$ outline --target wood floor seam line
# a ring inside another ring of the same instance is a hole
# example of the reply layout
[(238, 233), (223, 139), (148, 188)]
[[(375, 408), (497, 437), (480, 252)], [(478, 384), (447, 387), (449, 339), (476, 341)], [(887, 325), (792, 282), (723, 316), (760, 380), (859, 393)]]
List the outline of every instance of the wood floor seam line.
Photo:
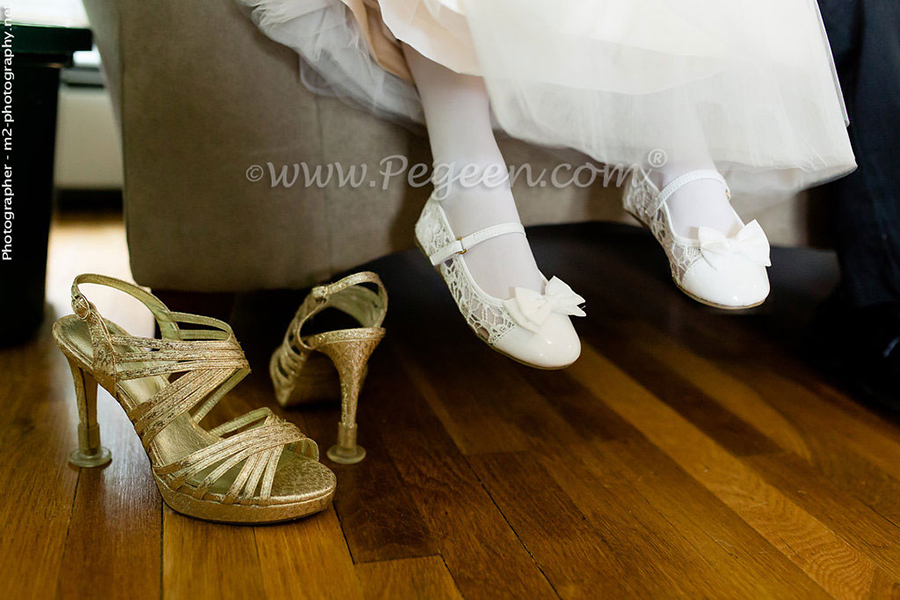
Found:
[(479, 476), (477, 472), (471, 465), (466, 457), (466, 461), (472, 471), (474, 476), (478, 479), (485, 492), (516, 538), (530, 557), (533, 562), (535, 567), (541, 574), (555, 594), (559, 597), (561, 597), (558, 591), (551, 580), (547, 575), (539, 562), (535, 557), (532, 551), (521, 537), (514, 526), (510, 523), (509, 519), (497, 502), (484, 482)]

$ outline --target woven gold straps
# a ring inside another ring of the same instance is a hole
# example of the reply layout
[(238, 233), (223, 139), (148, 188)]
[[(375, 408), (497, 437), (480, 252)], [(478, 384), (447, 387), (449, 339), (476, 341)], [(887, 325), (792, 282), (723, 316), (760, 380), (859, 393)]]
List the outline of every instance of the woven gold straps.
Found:
[(156, 351), (134, 350), (121, 352), (117, 348), (114, 352), (117, 381), (123, 381), (151, 376), (191, 371), (199, 369), (241, 369), (249, 366), (240, 347), (234, 339), (223, 341), (174, 341), (126, 336), (111, 336), (111, 340), (115, 347), (160, 348)]
[[(226, 503), (253, 497), (261, 482), (260, 501), (264, 503), (270, 496), (276, 468), (285, 447), (295, 447), (310, 458), (317, 459), (318, 453), (317, 446), (292, 424), (277, 417), (266, 407), (247, 414), (214, 429), (210, 433), (219, 434), (244, 429), (172, 463), (154, 468), (155, 474), (165, 478), (171, 489), (178, 489), (191, 479), (212, 468), (194, 488), (193, 495), (201, 499), (213, 484), (243, 461), (243, 466), (231, 486), (225, 498)], [(263, 420), (263, 424), (247, 428), (251, 424)]]
[[(239, 345), (233, 337), (222, 340), (166, 340), (119, 335), (110, 337), (113, 348), (116, 378), (119, 382), (149, 377), (183, 373), (184, 375), (167, 384), (152, 396), (129, 410), (128, 414), (142, 440), (146, 449), (158, 433), (181, 415), (200, 405), (193, 418), (198, 421), (207, 414), (224, 394), (236, 385), (249, 371), (249, 366)], [(221, 332), (203, 330), (203, 335), (217, 335)], [(202, 330), (178, 330), (178, 336), (193, 331)], [(129, 348), (123, 352), (119, 348)]]
[(128, 414), (145, 448), (149, 448), (150, 444), (158, 433), (180, 416), (202, 402), (215, 390), (231, 377), (232, 369), (209, 369), (207, 370), (197, 370), (186, 374), (162, 389), (147, 400), (129, 410)]
[[(318, 462), (318, 447), (295, 426), (262, 407), (216, 427), (204, 426), (208, 414), (251, 370), (230, 326), (222, 320), (169, 310), (158, 298), (136, 285), (101, 275), (86, 274), (77, 276), (72, 288), (72, 303), (75, 314), (62, 317), (53, 326), (53, 338), (69, 362), (74, 379), (78, 416), (78, 447), (70, 456), (70, 462), (79, 467), (97, 467), (110, 461), (110, 451), (101, 446), (96, 407), (96, 386), (105, 387), (126, 412), (149, 457), (155, 482), (166, 504), (178, 513), (211, 521), (234, 523), (272, 523), (296, 519), (325, 509), (331, 501), (337, 483), (333, 472)], [(156, 319), (162, 339), (130, 335), (124, 328), (105, 318), (80, 290), (86, 284), (104, 286), (124, 292), (142, 302)]]
[[(160, 432), (187, 413), (197, 425), (223, 396), (249, 373), (249, 365), (228, 324), (213, 318), (172, 311), (152, 295), (136, 286), (101, 276), (81, 276), (73, 286), (73, 303), (80, 317), (91, 325), (92, 344), (96, 363), (100, 362), (108, 381), (117, 386), (129, 381), (155, 377), (160, 387), (155, 393), (128, 407), (127, 412), (145, 448), (149, 448)], [(260, 409), (208, 431), (214, 437), (231, 434), (168, 465), (154, 467), (155, 473), (164, 478), (172, 489), (178, 489), (191, 479), (193, 497), (203, 498), (209, 488), (224, 475), (243, 463), (238, 475), (233, 481), (226, 499), (228, 503), (251, 498), (261, 485), (259, 502), (269, 498), (277, 464), (286, 447), (298, 447), (301, 452), (317, 459), (317, 447), (293, 425), (277, 417), (267, 409)], [(109, 285), (136, 297), (150, 309), (160, 326), (163, 339), (131, 336), (120, 330), (111, 330), (92, 304), (82, 295), (78, 287), (82, 283)]]

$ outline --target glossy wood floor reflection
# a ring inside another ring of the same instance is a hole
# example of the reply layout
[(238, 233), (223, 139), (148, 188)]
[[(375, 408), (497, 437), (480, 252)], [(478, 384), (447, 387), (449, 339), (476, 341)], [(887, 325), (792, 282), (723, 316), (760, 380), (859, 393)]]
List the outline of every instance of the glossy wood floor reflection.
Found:
[[(339, 481), (333, 509), (312, 518), (282, 526), (242, 527), (205, 523), (180, 516), (162, 505), (140, 445), (121, 409), (104, 393), (100, 401), (102, 437), (114, 456), (107, 469), (78, 471), (66, 465), (66, 454), (75, 445), (73, 392), (64, 360), (52, 347), (47, 326), (30, 346), (0, 351), (2, 542), (0, 546), (0, 584), (5, 598), (525, 598), (704, 597), (725, 598), (900, 598), (900, 425), (859, 405), (796, 357), (797, 337), (815, 304), (835, 281), (834, 257), (814, 251), (776, 251), (771, 301), (754, 312), (727, 315), (698, 305), (681, 295), (668, 280), (665, 259), (648, 234), (629, 226), (587, 226), (535, 229), (530, 235), (544, 272), (559, 276), (586, 297), (589, 317), (576, 322), (585, 344), (581, 360), (564, 372), (529, 370), (494, 353), (470, 334), (438, 277), (420, 256), (411, 252), (376, 262), (391, 294), (387, 339), (373, 357), (360, 408), (360, 439), (369, 457), (357, 467), (333, 466)], [(74, 220), (54, 226), (50, 276), (51, 317), (68, 312), (68, 286), (75, 272), (93, 270), (127, 277), (123, 231), (116, 221)], [(273, 293), (238, 298), (232, 321), (256, 371), (221, 404), (227, 417), (257, 406), (274, 406), (264, 364), (302, 295)], [(295, 422), (326, 448), (333, 442), (339, 409), (330, 405), (277, 413)], [(105, 296), (96, 302), (107, 316), (144, 335), (153, 327), (135, 304), (112, 306)]]

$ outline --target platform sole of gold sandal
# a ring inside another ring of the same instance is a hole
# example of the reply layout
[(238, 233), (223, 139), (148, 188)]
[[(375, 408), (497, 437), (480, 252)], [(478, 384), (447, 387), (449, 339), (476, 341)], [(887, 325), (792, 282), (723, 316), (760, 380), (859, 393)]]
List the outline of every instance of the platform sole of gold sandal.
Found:
[(186, 494), (175, 492), (163, 483), (158, 477), (154, 476), (164, 502), (174, 511), (189, 517), (216, 522), (234, 524), (260, 524), (284, 522), (303, 518), (325, 510), (331, 502), (334, 495), (334, 490), (323, 496), (293, 503), (267, 505), (225, 504), (213, 501), (198, 499)]

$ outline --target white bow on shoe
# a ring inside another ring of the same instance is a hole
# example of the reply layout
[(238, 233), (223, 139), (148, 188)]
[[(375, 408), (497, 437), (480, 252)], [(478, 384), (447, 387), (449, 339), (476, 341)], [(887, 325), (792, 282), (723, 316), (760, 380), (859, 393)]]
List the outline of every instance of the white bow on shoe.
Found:
[(504, 305), (509, 312), (511, 317), (518, 325), (535, 333), (539, 332), (551, 314), (555, 313), (566, 315), (583, 317), (587, 315), (580, 306), (586, 300), (573, 291), (566, 283), (554, 276), (547, 283), (543, 294), (531, 289), (517, 287), (513, 298), (504, 301)]
[(698, 232), (701, 254), (706, 261), (715, 269), (719, 269), (725, 258), (735, 255), (739, 255), (760, 266), (771, 266), (770, 255), (770, 246), (765, 233), (757, 221), (753, 220), (739, 231), (736, 235), (729, 237), (720, 231), (707, 227), (699, 227)]
[(441, 274), (453, 296), (458, 308), (475, 334), (495, 350), (526, 365), (543, 369), (560, 369), (571, 365), (580, 355), (582, 345), (568, 315), (585, 315), (578, 305), (585, 301), (556, 277), (548, 281), (544, 278), (544, 293), (520, 288), (516, 289), (514, 298), (506, 300), (489, 295), (476, 283), (467, 266), (465, 255), (470, 249), (478, 244), (502, 235), (525, 235), (524, 227), (518, 221), (495, 225), (462, 237), (456, 236), (439, 201), (433, 195), (425, 205), (415, 228), (416, 240), (431, 263)]
[(729, 198), (730, 194), (727, 181), (715, 170), (699, 170), (684, 174), (669, 183), (661, 192), (646, 173), (636, 171), (632, 173), (631, 185), (627, 186), (623, 201), (624, 209), (648, 227), (667, 254), (673, 279), (677, 286), (695, 300), (714, 307), (737, 310), (759, 306), (771, 292), (766, 267), (771, 265), (769, 243), (761, 227), (755, 220), (745, 226), (735, 212), (735, 220), (741, 223), (741, 230), (732, 237), (712, 228), (698, 227), (696, 237), (678, 236), (672, 225), (672, 218), (666, 201), (683, 186), (698, 180), (714, 180), (720, 182)]

